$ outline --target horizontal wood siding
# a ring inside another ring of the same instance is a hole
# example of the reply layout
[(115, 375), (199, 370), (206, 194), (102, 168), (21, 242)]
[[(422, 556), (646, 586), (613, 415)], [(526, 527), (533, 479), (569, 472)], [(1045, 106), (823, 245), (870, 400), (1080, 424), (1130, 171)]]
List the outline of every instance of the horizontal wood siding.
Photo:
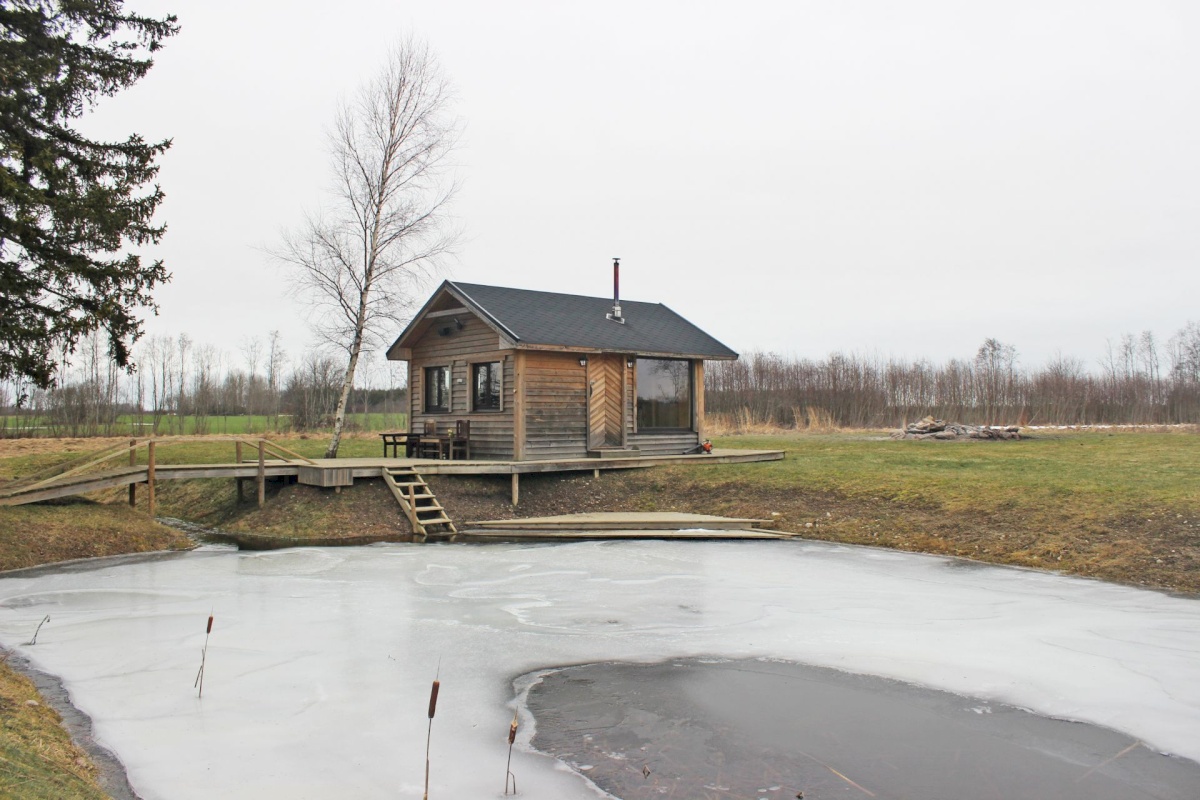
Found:
[(577, 354), (564, 354), (548, 352), (527, 352), (525, 356), (526, 436), (525, 460), (561, 458), (581, 458), (587, 456), (587, 413), (586, 368), (579, 365)]
[(630, 436), (628, 444), (638, 449), (644, 455), (679, 455), (696, 446), (699, 442), (698, 434), (694, 432), (673, 432), (668, 433), (654, 434), (639, 433)]
[[(413, 345), (412, 365), (422, 367), (449, 363), (456, 358), (460, 359), (467, 355), (500, 350), (500, 339), (498, 334), (473, 315), (465, 315), (456, 318), (464, 324), (462, 330), (458, 330), (454, 323), (453, 319), (441, 320)], [(451, 332), (448, 336), (442, 336), (437, 332), (441, 328), (449, 328)]]
[[(509, 459), (513, 457), (514, 427), (513, 423), (514, 387), (513, 350), (501, 350), (500, 336), (473, 315), (465, 314), (455, 316), (464, 325), (460, 331), (452, 319), (439, 318), (413, 346), (409, 372), (410, 392), (410, 430), (421, 432), (427, 420), (434, 420), (440, 433), (453, 428), (458, 419), (468, 419), (471, 423), (471, 459)], [(502, 361), (501, 411), (471, 411), (472, 383), (471, 364), (490, 361)], [(449, 413), (424, 414), (424, 368), (433, 366), (449, 366), (451, 371), (451, 403)], [(441, 336), (438, 331), (447, 326), (451, 331), (448, 336)]]

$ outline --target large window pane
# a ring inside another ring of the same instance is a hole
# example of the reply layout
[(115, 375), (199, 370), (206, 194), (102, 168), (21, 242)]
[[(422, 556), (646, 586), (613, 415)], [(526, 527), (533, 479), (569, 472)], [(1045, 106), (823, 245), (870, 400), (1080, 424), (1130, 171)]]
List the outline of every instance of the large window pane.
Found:
[(684, 360), (650, 359), (638, 359), (636, 368), (637, 396), (637, 425), (639, 431), (658, 429), (690, 429), (692, 424), (691, 414), (692, 394), (690, 361)]
[(426, 367), (425, 372), (425, 413), (447, 413), (450, 409), (450, 371), (448, 367), (440, 366), (438, 367)]
[(473, 410), (499, 410), (501, 394), (501, 362), (487, 362), (473, 365)]

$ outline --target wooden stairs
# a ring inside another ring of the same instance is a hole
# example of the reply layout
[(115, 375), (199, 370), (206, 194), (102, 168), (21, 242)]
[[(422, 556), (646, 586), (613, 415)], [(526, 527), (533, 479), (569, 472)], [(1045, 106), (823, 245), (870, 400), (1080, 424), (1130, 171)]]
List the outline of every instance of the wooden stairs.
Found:
[(416, 469), (411, 466), (385, 467), (381, 469), (382, 477), (410, 521), (415, 538), (425, 542), (432, 534), (453, 539), (458, 533), (457, 528), (447, 515), (430, 488)]

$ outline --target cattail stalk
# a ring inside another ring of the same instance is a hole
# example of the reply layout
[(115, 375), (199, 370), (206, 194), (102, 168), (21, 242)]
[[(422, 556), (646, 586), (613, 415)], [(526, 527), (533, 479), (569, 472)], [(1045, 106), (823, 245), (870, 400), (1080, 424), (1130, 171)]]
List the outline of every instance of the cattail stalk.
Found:
[(509, 794), (508, 786), (511, 777), (512, 789), (514, 796), (517, 792), (517, 786), (515, 776), (511, 771), (511, 761), (512, 751), (518, 728), (518, 717), (517, 712), (514, 712), (514, 716), (509, 728), (508, 739), (509, 748), (508, 751), (508, 760), (506, 766), (506, 773), (505, 796)]
[(199, 687), (198, 697), (202, 697), (204, 672), (206, 660), (206, 652), (209, 639), (213, 625), (214, 617), (210, 612), (207, 622), (205, 643), (202, 649), (202, 661), (194, 683), (194, 688)]
[(435, 679), (432, 684), (430, 699), (428, 709), (428, 720), (425, 777), (424, 800), (428, 800), (428, 791), (430, 768), (430, 746), (432, 722), (435, 716), (437, 700), (440, 686), (440, 680)]

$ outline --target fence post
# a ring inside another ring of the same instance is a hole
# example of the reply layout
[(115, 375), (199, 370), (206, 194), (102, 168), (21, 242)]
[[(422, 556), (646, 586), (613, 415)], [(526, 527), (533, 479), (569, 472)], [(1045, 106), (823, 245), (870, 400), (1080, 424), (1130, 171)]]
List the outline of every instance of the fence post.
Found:
[(152, 439), (148, 444), (148, 465), (147, 474), (148, 496), (149, 513), (151, 518), (154, 519), (156, 508), (156, 490), (155, 481), (156, 459), (156, 444)]
[[(131, 507), (136, 507), (136, 482), (130, 482), (128, 489), (128, 502)], [(136, 467), (136, 439), (130, 439), (129, 466)]]
[[(235, 478), (236, 492), (236, 499), (239, 506), (244, 500), (243, 479), (240, 477)], [(243, 457), (242, 442), (240, 439), (235, 442), (235, 461), (239, 466), (243, 461)]]
[(264, 441), (260, 439), (258, 443), (258, 465), (257, 484), (258, 506), (261, 510), (265, 505), (265, 445)]

